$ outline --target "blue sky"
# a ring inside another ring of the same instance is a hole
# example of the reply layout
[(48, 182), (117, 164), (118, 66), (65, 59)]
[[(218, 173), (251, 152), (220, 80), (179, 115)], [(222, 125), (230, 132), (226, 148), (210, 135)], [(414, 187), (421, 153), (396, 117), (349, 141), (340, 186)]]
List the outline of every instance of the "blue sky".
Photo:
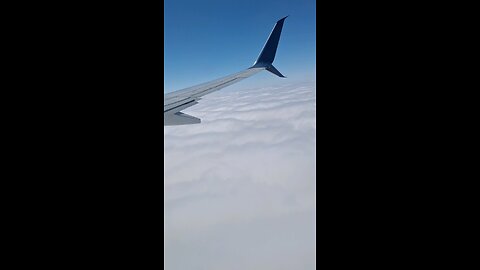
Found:
[(164, 0), (165, 19), (164, 68), (164, 92), (169, 92), (212, 80), (247, 68), (253, 64), (261, 50), (276, 21), (285, 16), (290, 15), (285, 24), (274, 64), (288, 79), (281, 79), (267, 72), (263, 72), (228, 88), (232, 90), (244, 88), (281, 85), (287, 82), (315, 81), (316, 51), (316, 15), (315, 10), (316, 4), (314, 0), (269, 0), (265, 1), (257, 0), (206, 0), (202, 1), (194, 0)]

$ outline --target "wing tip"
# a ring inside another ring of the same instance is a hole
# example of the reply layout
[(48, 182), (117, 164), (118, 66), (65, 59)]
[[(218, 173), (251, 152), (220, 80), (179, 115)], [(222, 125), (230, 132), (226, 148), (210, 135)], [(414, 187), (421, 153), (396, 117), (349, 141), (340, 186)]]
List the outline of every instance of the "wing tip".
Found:
[(290, 16), (288, 15), (286, 16), (281, 19), (277, 21), (277, 23), (281, 21), (283, 21)]

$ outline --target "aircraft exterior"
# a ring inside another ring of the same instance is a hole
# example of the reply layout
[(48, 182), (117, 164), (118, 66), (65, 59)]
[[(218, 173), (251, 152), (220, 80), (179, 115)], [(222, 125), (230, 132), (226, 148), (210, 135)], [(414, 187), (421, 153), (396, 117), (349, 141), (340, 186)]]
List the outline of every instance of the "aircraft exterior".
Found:
[(264, 70), (266, 70), (280, 77), (285, 78), (273, 65), (281, 34), (284, 22), (288, 16), (279, 20), (275, 25), (257, 60), (252, 66), (247, 69), (206, 83), (169, 93), (164, 95), (164, 126), (197, 124), (202, 121), (197, 118), (181, 112), (183, 110), (197, 104), (201, 97), (224, 88), (240, 81), (256, 74)]

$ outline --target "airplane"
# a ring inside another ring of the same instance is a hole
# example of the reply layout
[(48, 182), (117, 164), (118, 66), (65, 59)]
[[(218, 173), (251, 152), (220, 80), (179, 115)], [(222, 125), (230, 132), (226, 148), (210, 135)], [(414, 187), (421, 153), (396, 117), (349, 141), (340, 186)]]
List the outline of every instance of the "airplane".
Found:
[(164, 95), (164, 126), (172, 126), (196, 124), (202, 123), (200, 119), (181, 112), (183, 110), (197, 104), (201, 97), (224, 88), (265, 70), (266, 70), (282, 78), (285, 78), (273, 65), (281, 34), (286, 16), (278, 21), (275, 25), (264, 46), (259, 56), (253, 65), (245, 70), (205, 83), (191, 87), (169, 93)]

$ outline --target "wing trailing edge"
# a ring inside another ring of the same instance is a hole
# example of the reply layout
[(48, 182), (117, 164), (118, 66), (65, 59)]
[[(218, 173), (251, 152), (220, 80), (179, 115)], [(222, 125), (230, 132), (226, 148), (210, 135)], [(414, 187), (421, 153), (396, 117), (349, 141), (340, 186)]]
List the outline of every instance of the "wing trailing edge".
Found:
[(164, 114), (164, 125), (168, 126), (185, 125), (197, 124), (202, 123), (200, 119), (187, 114), (180, 112), (176, 112), (178, 113), (168, 114)]

